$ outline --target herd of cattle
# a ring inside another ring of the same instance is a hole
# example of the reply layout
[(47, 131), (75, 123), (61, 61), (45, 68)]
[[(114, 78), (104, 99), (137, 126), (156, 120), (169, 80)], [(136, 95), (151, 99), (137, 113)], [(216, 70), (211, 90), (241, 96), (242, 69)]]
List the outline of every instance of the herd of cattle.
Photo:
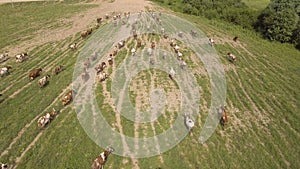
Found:
[[(109, 66), (113, 66), (113, 58), (118, 54), (119, 50), (125, 46), (125, 40), (124, 40), (117, 43), (114, 47), (112, 51), (109, 55), (106, 62), (102, 62), (95, 67), (96, 73), (96, 78), (98, 82), (102, 82), (108, 78), (108, 74), (104, 70)], [(105, 151), (100, 154), (93, 162), (92, 169), (102, 169), (109, 154), (114, 151), (112, 147), (108, 147)], [(59, 112), (53, 108), (53, 110), (40, 117), (37, 122), (38, 122), (38, 127), (43, 128), (53, 120)], [(187, 65), (183, 58), (183, 54), (179, 45), (177, 44), (175, 39), (170, 39), (169, 43), (172, 48), (177, 56), (177, 58), (182, 69)], [(89, 79), (89, 74), (87, 70), (91, 65), (91, 61), (95, 61), (98, 55), (95, 51), (84, 63), (84, 67), (83, 72), (81, 75), (82, 80), (85, 82)], [(228, 119), (226, 111), (224, 106), (217, 109), (218, 115), (222, 129), (228, 123)], [(133, 47), (134, 48), (129, 49), (133, 56), (142, 45), (142, 40), (138, 38), (135, 28), (136, 23), (132, 23), (132, 31), (133, 37), (136, 41), (136, 45), (137, 49)], [(97, 29), (104, 20), (103, 18), (97, 18), (95, 23), (97, 23), (95, 28), (89, 28), (81, 32), (80, 36), (83, 40), (93, 33), (93, 29)], [(72, 100), (75, 93), (73, 90), (69, 90), (62, 98), (61, 101), (63, 106), (68, 105)], [(30, 81), (34, 80), (41, 75), (42, 68), (37, 68), (30, 71), (28, 76)], [(50, 75), (48, 73), (38, 80), (38, 86), (41, 88), (45, 87), (49, 82)], [(22, 53), (15, 56), (16, 62), (21, 63), (30, 58), (27, 53)], [(156, 42), (152, 41), (147, 51), (150, 57), (150, 64), (155, 64), (151, 57), (156, 46)], [(9, 75), (12, 68), (11, 66), (6, 66), (0, 69), (0, 77), (3, 77)], [(124, 25), (124, 20), (120, 14), (110, 17), (107, 13), (104, 18), (107, 20), (111, 18), (114, 23), (117, 23), (118, 18)], [(189, 131), (194, 127), (194, 121), (187, 116), (185, 116), (185, 124)], [(60, 65), (53, 69), (53, 75), (57, 75), (64, 70), (64, 66)], [(0, 54), (0, 63), (6, 62), (9, 58), (7, 52), (3, 54)], [(228, 59), (232, 62), (236, 61), (236, 57), (231, 53), (228, 52)], [(76, 50), (78, 46), (78, 43), (73, 43), (68, 47), (72, 50)], [(174, 69), (172, 67), (169, 73), (169, 77), (173, 80), (175, 73)], [(162, 37), (165, 39), (169, 38), (165, 32), (164, 28), (161, 28)], [(128, 19), (130, 16), (130, 12), (125, 12), (123, 17)], [(215, 44), (214, 40), (210, 38), (208, 43), (212, 46)], [(190, 34), (195, 37), (197, 34), (195, 30), (191, 30)], [(158, 17), (151, 12), (152, 17), (159, 21)], [(179, 31), (178, 36), (182, 38), (183, 33)], [(4, 164), (1, 164), (0, 169), (8, 166)], [(165, 58), (167, 54), (164, 52), (162, 57)], [(238, 37), (234, 37), (234, 41), (237, 41)]]

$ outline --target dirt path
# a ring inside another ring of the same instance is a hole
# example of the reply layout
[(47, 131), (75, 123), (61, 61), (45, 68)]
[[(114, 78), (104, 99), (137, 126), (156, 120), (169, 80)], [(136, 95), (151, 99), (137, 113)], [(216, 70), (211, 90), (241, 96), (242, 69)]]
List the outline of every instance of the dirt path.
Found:
[[(107, 0), (95, 0), (86, 4), (94, 4), (99, 6), (90, 9), (87, 11), (76, 14), (72, 17), (67, 19), (63, 19), (63, 22), (68, 23), (72, 23), (71, 27), (46, 30), (44, 29), (37, 32), (36, 33), (34, 38), (28, 41), (24, 41), (20, 43), (16, 46), (12, 48), (10, 47), (4, 49), (4, 51), (8, 50), (13, 55), (20, 53), (26, 50), (29, 50), (37, 46), (50, 42), (63, 40), (70, 36), (74, 36), (75, 34), (84, 30), (91, 24), (95, 24), (96, 17), (103, 17), (107, 14), (111, 14), (113, 12), (121, 13), (128, 12), (134, 13), (143, 10), (147, 6), (151, 7), (153, 5), (149, 1), (141, 0), (115, 0), (114, 2), (110, 2)], [(30, 1), (28, 0), (17, 0), (20, 1)]]

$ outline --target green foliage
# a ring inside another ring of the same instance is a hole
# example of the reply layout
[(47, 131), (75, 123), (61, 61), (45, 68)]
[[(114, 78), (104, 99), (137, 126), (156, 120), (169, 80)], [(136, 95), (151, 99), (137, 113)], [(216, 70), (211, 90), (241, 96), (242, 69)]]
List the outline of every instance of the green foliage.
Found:
[(282, 42), (292, 42), (294, 37), (293, 34), (294, 34), (296, 29), (297, 29), (297, 25), (299, 21), (299, 15), (296, 10), (300, 3), (294, 0), (273, 0), (269, 5), (262, 13), (258, 18), (258, 21), (256, 25), (256, 29), (263, 34), (263, 36), (271, 40), (274, 40)]

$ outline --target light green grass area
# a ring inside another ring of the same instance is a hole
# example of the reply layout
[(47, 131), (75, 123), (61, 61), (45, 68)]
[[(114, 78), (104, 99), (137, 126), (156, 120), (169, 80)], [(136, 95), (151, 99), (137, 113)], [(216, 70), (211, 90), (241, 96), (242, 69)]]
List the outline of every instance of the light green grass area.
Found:
[(270, 0), (242, 0), (245, 4), (251, 8), (258, 10), (262, 10), (265, 9), (270, 2)]
[(48, 1), (50, 2), (29, 2), (23, 3), (21, 2), (17, 3), (13, 3), (13, 7), (10, 3), (0, 5), (0, 25), (2, 25), (0, 28), (0, 35), (1, 39), (0, 44), (0, 49), (8, 45), (14, 45), (25, 40), (29, 40), (36, 34), (38, 30), (44, 31), (50, 29), (55, 29), (61, 27), (67, 27), (71, 24), (67, 21), (61, 19), (66, 19), (72, 16), (72, 14), (84, 11), (94, 6), (94, 5), (81, 4), (77, 4), (73, 2), (54, 2)]
[[(227, 88), (227, 98), (226, 102), (229, 116), (229, 123), (223, 132), (220, 126), (204, 145), (197, 142), (199, 134), (205, 121), (210, 103), (210, 88), (208, 79), (200, 74), (195, 75), (202, 90), (200, 115), (192, 135), (189, 135), (172, 149), (159, 156), (148, 158), (138, 159), (138, 165), (141, 169), (156, 168), (168, 169), (227, 168), (300, 168), (299, 154), (300, 146), (300, 125), (299, 121), (300, 117), (300, 86), (300, 53), (292, 45), (262, 40), (257, 34), (226, 23), (209, 20), (200, 17), (177, 14), (179, 16), (195, 24), (210, 37), (214, 38), (216, 42), (215, 47), (224, 66), (226, 72)], [(15, 63), (14, 59), (7, 62), (14, 67), (9, 75), (0, 79), (0, 92), (5, 100), (0, 105), (0, 150), (1, 154), (16, 139), (8, 153), (0, 157), (0, 161), (12, 165), (38, 136), (37, 142), (24, 154), (16, 169), (38, 168), (65, 169), (90, 168), (92, 161), (104, 150), (96, 145), (87, 135), (82, 128), (71, 105), (63, 109), (60, 95), (71, 82), (74, 65), (79, 52), (67, 49), (70, 43), (78, 42), (82, 48), (84, 42), (77, 33), (76, 37), (70, 37), (64, 40), (39, 46), (30, 51), (31, 57), (23, 63)], [(54, 18), (50, 24), (57, 24), (54, 19), (65, 17), (82, 9), (86, 9), (92, 6), (74, 4), (37, 2), (31, 3), (17, 3), (13, 9), (10, 4), (0, 5), (0, 23), (6, 27), (0, 26), (0, 52), (6, 45), (13, 46), (21, 39), (42, 28), (47, 25), (49, 17)], [(41, 67), (46, 70), (41, 74), (51, 73), (50, 84), (40, 90), (36, 80), (29, 82), (28, 72), (35, 67)], [(61, 110), (58, 117), (44, 129), (39, 129), (35, 120), (29, 123), (43, 112), (50, 111), (52, 107)], [(121, 168), (130, 169), (135, 166), (130, 159), (111, 154), (108, 159), (105, 168), (117, 169)], [(131, 122), (122, 118), (121, 123), (127, 135), (133, 135), (133, 127)], [(102, 86), (100, 85), (96, 88), (97, 94), (97, 103), (102, 105), (105, 96), (101, 94)], [(64, 64), (66, 69), (56, 76), (51, 72), (56, 65)], [(231, 52), (237, 56), (237, 62), (233, 64), (226, 59), (226, 52)], [(152, 128), (148, 127), (142, 129), (141, 137), (153, 134)], [(115, 121), (115, 115), (106, 113), (104, 117), (109, 121)], [(120, 64), (126, 52), (122, 51), (115, 63)], [(105, 103), (102, 108), (106, 112), (111, 112), (112, 108)], [(45, 15), (34, 17), (31, 13), (40, 14), (45, 10)], [(239, 36), (238, 43), (232, 41), (233, 36)], [(169, 126), (167, 121), (162, 128), (155, 129), (159, 134), (164, 126)], [(21, 128), (26, 129), (20, 135)], [(47, 107), (53, 102), (53, 106)], [(9, 99), (12, 94), (16, 95)], [(23, 15), (28, 17), (22, 19)], [(58, 96), (58, 100), (54, 101)]]

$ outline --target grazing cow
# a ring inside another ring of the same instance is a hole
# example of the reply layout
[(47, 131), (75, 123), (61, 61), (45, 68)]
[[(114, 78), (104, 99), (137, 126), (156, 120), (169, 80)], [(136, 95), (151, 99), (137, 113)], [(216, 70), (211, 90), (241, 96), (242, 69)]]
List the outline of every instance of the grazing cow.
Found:
[(75, 92), (71, 90), (63, 96), (62, 101), (62, 105), (65, 106), (71, 102), (73, 98), (74, 93)]
[(84, 82), (88, 81), (89, 77), (90, 77), (88, 72), (85, 68), (84, 71), (81, 75), (83, 82)]
[(134, 56), (136, 52), (136, 49), (134, 48), (132, 48), (131, 51), (132, 56)]
[(125, 40), (118, 42), (118, 48), (120, 49), (125, 46)]
[(91, 65), (91, 63), (90, 58), (87, 58), (87, 59), (84, 63), (85, 68), (89, 68)]
[(152, 54), (152, 48), (148, 48), (147, 51), (148, 55), (151, 56)]
[(9, 74), (9, 70), (13, 67), (9, 66), (8, 66), (1, 68), (0, 73), (0, 77), (1, 77), (5, 76)]
[(86, 31), (82, 31), (81, 34), (82, 39), (86, 38), (88, 34), (88, 32)]
[(62, 65), (58, 65), (60, 66), (55, 67), (53, 71), (54, 74), (56, 75), (62, 71), (63, 70), (63, 66)]
[(115, 47), (112, 53), (113, 53), (113, 56), (116, 56), (118, 52), (118, 49), (115, 45)]
[(96, 77), (98, 82), (102, 82), (106, 80), (108, 77), (108, 76), (105, 72), (101, 72), (99, 73), (98, 73)]
[(71, 50), (76, 50), (77, 48), (77, 43), (74, 43), (69, 46)]
[(138, 36), (135, 30), (133, 33), (134, 40), (135, 38), (136, 40)]
[(9, 53), (2, 53), (4, 54), (0, 54), (0, 63), (2, 63), (8, 60), (9, 59), (8, 54)]
[(171, 69), (169, 73), (169, 77), (172, 81), (173, 80), (175, 75), (175, 72), (172, 66)]
[(162, 26), (161, 31), (161, 33), (164, 34), (165, 32), (165, 30)]
[(193, 120), (186, 114), (184, 116), (184, 121), (186, 128), (187, 126), (188, 131), (192, 131), (191, 130), (194, 126), (195, 125)]
[(87, 35), (88, 35), (92, 34), (93, 30), (94, 29), (91, 28), (87, 29), (86, 33), (87, 31)]
[(176, 44), (174, 48), (176, 54), (177, 53), (178, 53), (180, 49), (180, 47)]
[(156, 45), (154, 40), (153, 42), (152, 40), (151, 44), (151, 48), (154, 49)]
[(233, 39), (234, 42), (237, 42), (238, 38), (238, 36), (235, 36)]
[(103, 62), (102, 63), (95, 67), (95, 71), (96, 69), (97, 74), (103, 71), (106, 67), (106, 63), (104, 62)]
[(212, 46), (215, 44), (214, 40), (211, 38), (209, 38), (209, 45)]
[(138, 39), (137, 42), (137, 48), (140, 48), (142, 46), (142, 42), (141, 39)]
[(109, 147), (105, 150), (105, 151), (100, 154), (93, 162), (92, 166), (90, 167), (93, 169), (103, 169), (104, 167), (104, 165), (108, 157), (114, 150), (113, 148)]
[(0, 163), (0, 169), (8, 169), (8, 165), (3, 163)]
[(29, 78), (30, 80), (34, 80), (35, 78), (39, 76), (42, 70), (41, 68), (39, 68), (32, 70), (29, 74)]
[(225, 110), (225, 106), (219, 106), (221, 107), (217, 108), (218, 118), (220, 121), (219, 121), (221, 125), (223, 130), (224, 130), (225, 126), (228, 122), (229, 121), (228, 119), (227, 112)]
[(47, 74), (46, 76), (45, 76), (40, 79), (39, 78), (38, 84), (40, 88), (41, 86), (41, 88), (45, 86), (47, 84), (48, 84), (49, 81), (48, 80), (50, 77), (51, 76)]
[(167, 53), (165, 52), (163, 52), (162, 58), (165, 59), (166, 59)]
[(98, 55), (97, 51), (96, 53), (95, 51), (91, 56), (91, 58), (90, 56), (91, 61), (95, 61), (97, 59)]
[(180, 63), (180, 66), (183, 70), (186, 66), (187, 64), (183, 59)]
[(27, 58), (28, 60), (28, 54), (26, 53), (20, 53), (22, 54), (18, 54), (14, 57), (16, 58), (16, 62), (19, 62), (20, 63), (26, 60)]
[(53, 108), (54, 109), (50, 112), (46, 113), (47, 114), (43, 116), (38, 119), (38, 127), (40, 127), (40, 128), (45, 126), (46, 125), (54, 119), (58, 112)]
[(105, 14), (105, 19), (109, 19), (109, 14)]
[(197, 32), (193, 30), (191, 30), (191, 33), (192, 37), (196, 37), (197, 36)]
[(108, 59), (108, 61), (109, 65), (113, 65), (113, 58), (111, 53)]
[(101, 24), (102, 20), (102, 17), (98, 18), (96, 20), (98, 24)]
[(164, 39), (167, 39), (168, 37), (167, 33), (166, 35), (165, 33), (163, 36)]
[(176, 43), (174, 39), (172, 39), (170, 43), (170, 46), (173, 47), (177, 44)]
[(233, 63), (234, 62), (236, 61), (236, 56), (229, 52), (227, 54), (229, 61)]
[(181, 39), (183, 36), (183, 32), (181, 30), (178, 34), (178, 35)]

